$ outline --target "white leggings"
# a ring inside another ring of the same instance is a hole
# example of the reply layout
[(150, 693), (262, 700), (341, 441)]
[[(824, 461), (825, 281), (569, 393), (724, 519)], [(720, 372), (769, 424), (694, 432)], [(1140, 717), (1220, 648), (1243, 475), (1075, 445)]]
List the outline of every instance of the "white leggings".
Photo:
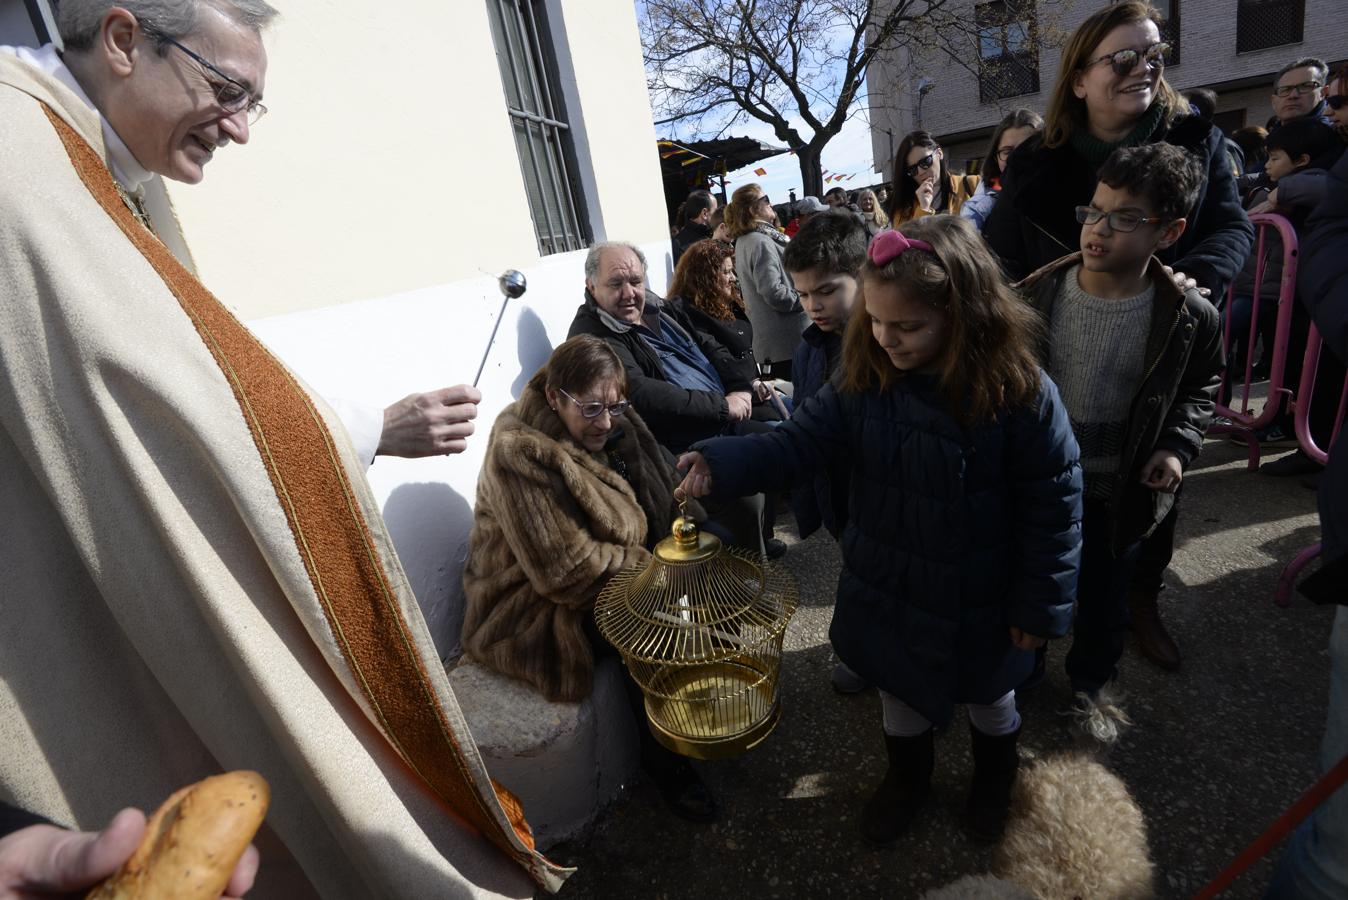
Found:
[[(1015, 691), (1010, 691), (988, 705), (968, 704), (967, 709), (971, 725), (984, 734), (995, 736), (1010, 734), (1020, 727), (1021, 719), (1015, 705)], [(922, 734), (932, 727), (932, 723), (911, 707), (893, 695), (880, 690), (883, 712), (883, 726), (886, 734), (897, 737), (912, 737)]]

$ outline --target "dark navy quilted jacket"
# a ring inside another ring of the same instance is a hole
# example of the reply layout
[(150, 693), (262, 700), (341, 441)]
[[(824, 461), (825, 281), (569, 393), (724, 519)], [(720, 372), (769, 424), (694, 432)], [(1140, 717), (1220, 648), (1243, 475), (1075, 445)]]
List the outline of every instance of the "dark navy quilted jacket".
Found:
[(954, 703), (989, 703), (1015, 687), (1030, 672), (1033, 654), (1014, 648), (1008, 633), (1013, 625), (1040, 637), (1062, 637), (1070, 625), (1080, 559), (1081, 476), (1078, 447), (1056, 387), (1046, 376), (1036, 403), (966, 432), (939, 404), (934, 376), (909, 376), (885, 393), (843, 393), (828, 385), (775, 432), (740, 438), (718, 438), (696, 444), (710, 465), (716, 497), (738, 496), (803, 484), (838, 457), (850, 459), (848, 517), (841, 540), (843, 561), (830, 637), (838, 657), (856, 672), (904, 701), (936, 724), (949, 721)]

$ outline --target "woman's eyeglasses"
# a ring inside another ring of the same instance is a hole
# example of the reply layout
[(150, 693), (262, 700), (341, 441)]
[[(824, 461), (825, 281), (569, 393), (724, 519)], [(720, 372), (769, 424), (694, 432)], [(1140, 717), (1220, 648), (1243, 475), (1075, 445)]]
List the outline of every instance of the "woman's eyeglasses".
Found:
[(1327, 106), (1332, 109), (1337, 110), (1341, 109), (1348, 101), (1348, 95), (1330, 95), (1325, 97), (1325, 101)]
[(630, 407), (630, 401), (622, 400), (612, 404), (606, 404), (601, 401), (582, 401), (578, 400), (567, 392), (559, 388), (559, 392), (574, 404), (575, 404), (583, 418), (590, 420), (598, 418), (603, 412), (607, 411), (611, 417), (618, 417), (624, 414)]
[(1134, 70), (1140, 60), (1145, 60), (1148, 72), (1160, 68), (1166, 64), (1171, 47), (1167, 42), (1157, 42), (1140, 51), (1132, 48), (1123, 49), (1099, 57), (1082, 65), (1083, 70), (1102, 62), (1108, 61), (1115, 73), (1120, 76), (1126, 76)]
[(1145, 217), (1126, 211), (1115, 211), (1107, 213), (1090, 206), (1076, 206), (1075, 211), (1077, 221), (1083, 225), (1094, 225), (1102, 219), (1106, 220), (1110, 229), (1114, 231), (1126, 233), (1132, 232), (1144, 224), (1154, 225), (1162, 223), (1163, 219), (1159, 217)]
[(909, 178), (915, 178), (919, 171), (926, 171), (931, 169), (935, 162), (935, 150), (925, 156), (916, 163), (904, 169)]

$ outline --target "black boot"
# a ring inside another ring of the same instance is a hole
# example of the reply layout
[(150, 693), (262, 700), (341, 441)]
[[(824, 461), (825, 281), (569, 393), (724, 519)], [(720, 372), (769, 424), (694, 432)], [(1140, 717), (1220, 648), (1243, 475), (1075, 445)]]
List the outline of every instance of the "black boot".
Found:
[(1020, 728), (1010, 734), (996, 736), (988, 735), (971, 726), (972, 748), (974, 771), (966, 811), (966, 827), (971, 837), (981, 841), (994, 842), (1001, 836), (1010, 805), (1010, 797), (1019, 765), (1017, 746)]
[(934, 766), (934, 729), (929, 729), (916, 737), (900, 737), (885, 735), (888, 769), (882, 782), (863, 809), (861, 816), (861, 836), (869, 844), (882, 847), (892, 845), (906, 831), (931, 794), (931, 774)]

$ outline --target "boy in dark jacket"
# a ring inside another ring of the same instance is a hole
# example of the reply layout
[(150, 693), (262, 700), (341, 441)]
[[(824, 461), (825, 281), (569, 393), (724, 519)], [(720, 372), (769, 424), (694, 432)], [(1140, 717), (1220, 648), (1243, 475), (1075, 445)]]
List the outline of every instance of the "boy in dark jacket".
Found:
[[(1066, 662), (1074, 691), (1090, 701), (1088, 712), (1106, 707), (1093, 701), (1116, 672), (1129, 622), (1128, 584), (1141, 542), (1169, 512), (1184, 471), (1198, 453), (1211, 417), (1223, 359), (1217, 310), (1194, 289), (1181, 293), (1155, 256), (1178, 241), (1204, 176), (1195, 158), (1173, 145), (1160, 143), (1118, 150), (1104, 163), (1090, 206), (1077, 207), (1081, 251), (1049, 264), (1020, 285), (1045, 322), (1044, 367), (1059, 386), (1081, 448), (1085, 483), (1082, 562), (1073, 644)], [(1147, 610), (1133, 610), (1134, 615), (1157, 616), (1154, 604)]]
[[(793, 402), (798, 409), (830, 381), (841, 360), (844, 330), (860, 290), (859, 272), (868, 248), (864, 226), (847, 211), (831, 211), (817, 215), (804, 225), (783, 253), (783, 265), (792, 280), (811, 323), (802, 334), (802, 339), (792, 358)], [(823, 525), (836, 537), (846, 511), (834, 508), (846, 501), (844, 497), (831, 498), (827, 478), (819, 478), (810, 488), (797, 491), (792, 505), (802, 540)]]
[[(844, 331), (860, 291), (860, 270), (866, 256), (868, 242), (865, 227), (857, 216), (844, 209), (817, 214), (806, 223), (783, 252), (783, 265), (792, 280), (810, 322), (792, 358), (793, 402), (798, 409), (830, 381), (841, 363)], [(802, 540), (822, 526), (836, 539), (847, 517), (846, 500), (847, 470), (842, 466), (833, 466), (834, 470), (815, 477), (810, 485), (798, 487), (792, 494), (792, 508)], [(832, 672), (831, 683), (835, 690), (843, 694), (859, 693), (870, 684), (839, 661)]]

